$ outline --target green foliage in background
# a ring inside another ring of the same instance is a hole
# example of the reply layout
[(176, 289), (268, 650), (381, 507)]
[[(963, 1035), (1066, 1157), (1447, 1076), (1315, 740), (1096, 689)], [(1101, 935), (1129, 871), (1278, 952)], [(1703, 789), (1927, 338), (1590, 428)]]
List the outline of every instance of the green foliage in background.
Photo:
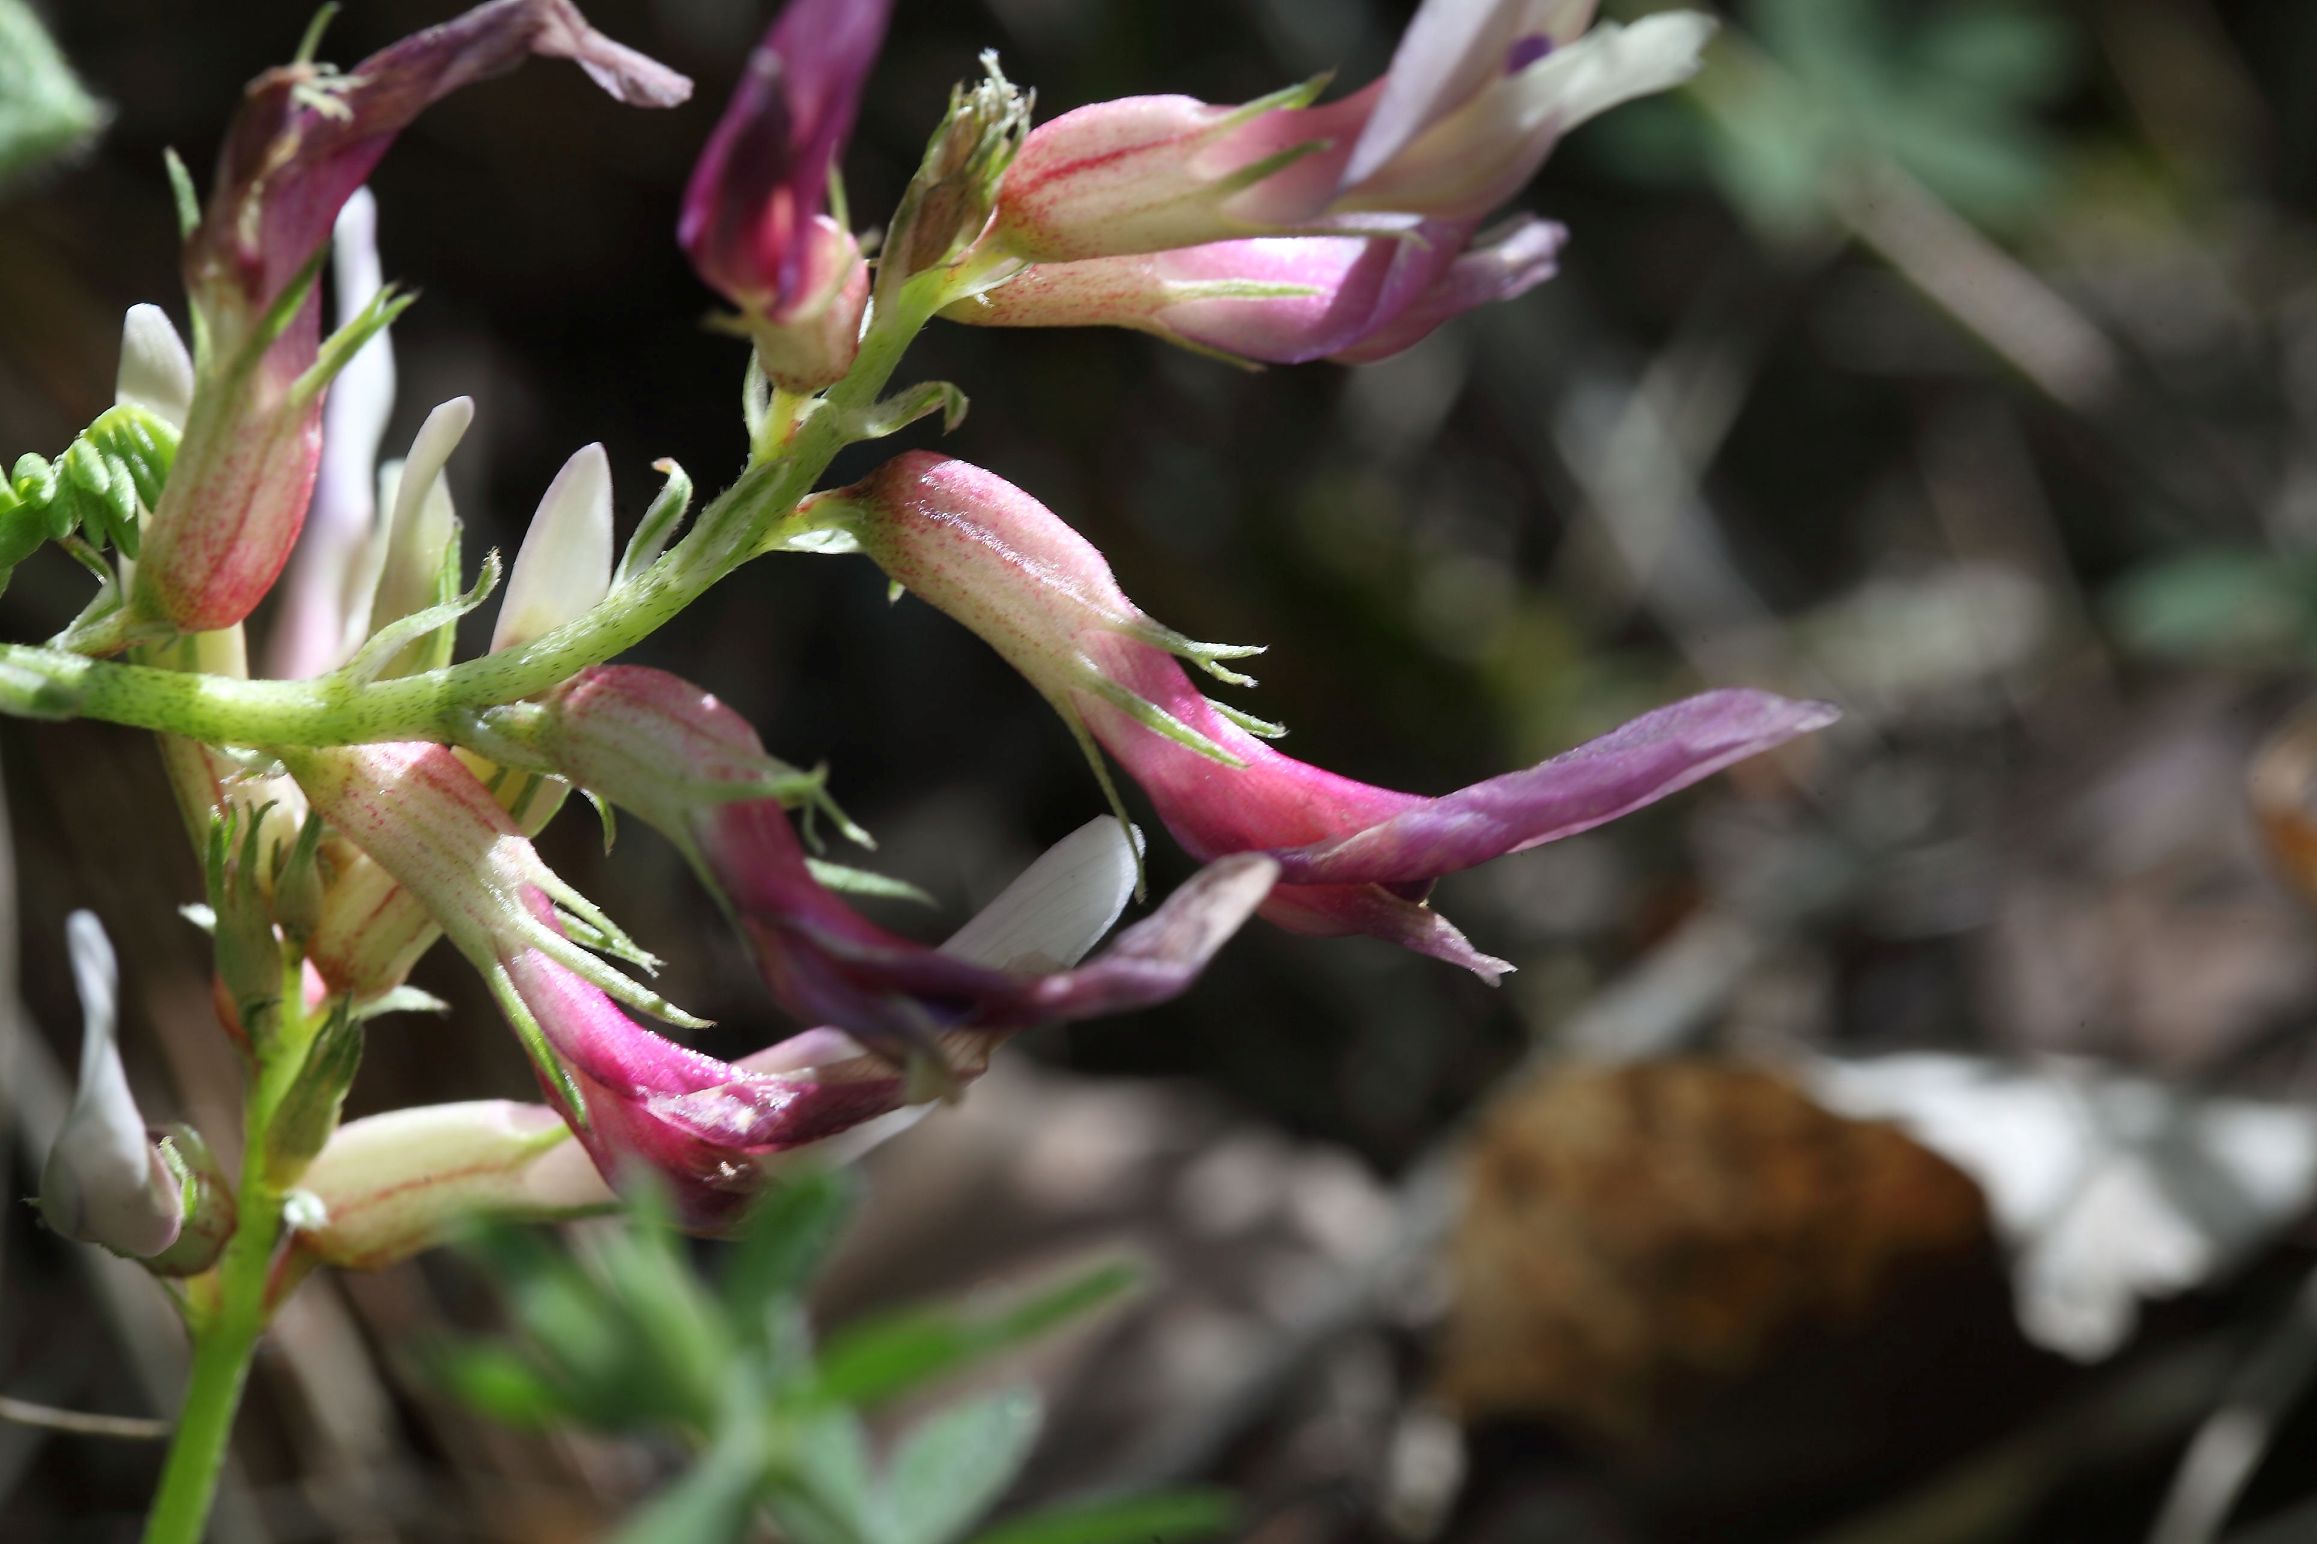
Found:
[(2018, 228), (2045, 206), (2056, 188), (2058, 155), (2035, 114), (2071, 82), (2076, 68), (2073, 32), (2064, 17), (2010, 0), (1970, 0), (1928, 7), (1900, 5), (1890, 0), (1755, 0), (1739, 16), (1752, 38), (1728, 30), (1717, 42), (1692, 93), (1636, 106), (1593, 131), (1621, 167), (1635, 173), (1702, 175), (1767, 238), (1789, 240), (1828, 224), (1828, 189), (1881, 159), (1905, 170), (1970, 220), (1997, 232)]
[(997, 1304), (922, 1306), (849, 1323), (815, 1345), (803, 1295), (850, 1211), (851, 1188), (836, 1174), (807, 1171), (769, 1194), (709, 1281), (697, 1272), (663, 1208), (648, 1203), (570, 1252), (545, 1231), (504, 1229), (479, 1237), (471, 1251), (507, 1301), (514, 1334), (442, 1346), (428, 1358), (436, 1378), (476, 1410), (511, 1425), (673, 1437), (695, 1452), (693, 1463), (614, 1535), (625, 1544), (710, 1544), (756, 1536), (767, 1519), (792, 1544), (1170, 1544), (1215, 1535), (1232, 1517), (1227, 1499), (1209, 1490), (1096, 1501), (1033, 1514), (974, 1533), (1029, 1459), (1044, 1415), (1037, 1393), (1019, 1385), (965, 1396), (919, 1417), (876, 1455), (866, 1417), (1132, 1293), (1142, 1278), (1130, 1263), (1105, 1259)]
[(41, 166), (73, 151), (95, 134), (107, 117), (102, 105), (83, 88), (24, 0), (0, 0), (0, 191)]

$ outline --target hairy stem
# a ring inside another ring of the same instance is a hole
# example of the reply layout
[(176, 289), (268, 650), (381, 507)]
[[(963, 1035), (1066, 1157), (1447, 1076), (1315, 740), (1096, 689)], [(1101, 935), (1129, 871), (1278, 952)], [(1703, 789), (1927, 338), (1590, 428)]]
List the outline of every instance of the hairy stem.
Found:
[[(269, 1316), (269, 1279), (282, 1232), (283, 1193), (268, 1177), (266, 1160), (272, 1123), (284, 1092), (300, 1071), (313, 1031), (294, 992), (284, 999), (279, 1032), (262, 1050), (248, 1090), (241, 1182), (237, 1194), (237, 1226), (217, 1266), (213, 1307), (193, 1319), (195, 1350), (186, 1396), (144, 1535), (144, 1544), (200, 1544), (253, 1357)], [(294, 989), (300, 978), (296, 962), (288, 961), (284, 972)]]
[(216, 744), (293, 747), (417, 739), (454, 740), (480, 710), (532, 696), (634, 647), (758, 551), (767, 532), (808, 494), (839, 450), (861, 438), (866, 417), (909, 344), (946, 296), (947, 275), (923, 274), (896, 289), (895, 305), (872, 321), (853, 370), (807, 413), (777, 458), (758, 462), (708, 507), (682, 541), (587, 612), (526, 645), (438, 669), (372, 684), (325, 677), (309, 681), (253, 681), (112, 662), (30, 645), (0, 645), (0, 712), (36, 718), (91, 717)]

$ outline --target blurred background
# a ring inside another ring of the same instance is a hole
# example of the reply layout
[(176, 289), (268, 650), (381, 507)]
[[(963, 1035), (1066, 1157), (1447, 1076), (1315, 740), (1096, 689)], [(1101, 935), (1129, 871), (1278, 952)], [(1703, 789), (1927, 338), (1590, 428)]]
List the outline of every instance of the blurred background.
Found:
[[(1191, 636), (1272, 644), (1246, 708), (1291, 725), (1293, 754), (1371, 781), (1436, 793), (1540, 758), (1703, 684), (1748, 683), (1841, 703), (1837, 728), (1609, 829), (1449, 880), (1436, 899), (1481, 947), (1521, 967), (1500, 991), (1381, 945), (1249, 931), (1170, 1008), (1017, 1041), (1006, 1069), (871, 1161), (868, 1203), (824, 1292), (830, 1315), (1002, 1279), (1090, 1240), (1132, 1239), (1162, 1265), (1164, 1286), (1134, 1312), (1040, 1355), (1057, 1416), (1023, 1494), (1201, 1478), (1238, 1488), (1262, 1540), (2316, 1540), (2316, 935), (2305, 894), (2307, 741), (2285, 731), (2317, 656), (2317, 7), (2201, 0), (1756, 0), (1733, 6), (1698, 83), (1573, 135), (1524, 199), (1573, 233), (1557, 280), (1380, 366), (1243, 372), (1125, 333), (928, 332), (908, 369), (961, 384), (974, 411), (940, 447), (1020, 482), (1094, 539), (1147, 610)], [(623, 113), (553, 62), (453, 96), (407, 132), (375, 176), (387, 273), (422, 293), (396, 330), (399, 447), (436, 400), (471, 393), (479, 416), (448, 474), (473, 559), (512, 544), (566, 454), (603, 440), (631, 523), (672, 455), (712, 490), (740, 465), (740, 355), (671, 240), (681, 183), (770, 7), (729, 0), (596, 0), (596, 24), (697, 78), (685, 109)], [(746, 569), (639, 651), (722, 694), (880, 837), (876, 863), (941, 901), (885, 920), (934, 938), (1102, 804), (1064, 729), (992, 653), (860, 563), (795, 559)], [(304, 1288), (259, 1364), (218, 1537), (269, 1540), (586, 1539), (666, 1472), (665, 1452), (493, 1429), (411, 1373), (410, 1344), (493, 1311), (467, 1265), (438, 1257)], [(205, 176), (241, 82), (295, 49), (305, 0), (204, 7), (70, 0), (46, 19), (111, 120), (86, 154), (0, 192), (0, 452), (56, 451), (110, 399), (121, 312), (150, 298), (183, 318), (164, 146)], [(175, 915), (200, 884), (148, 739), (123, 729), (1, 721), (23, 1001), (0, 1061), (8, 1191), (30, 1193), (77, 1042), (61, 919), (89, 906), (123, 946), (127, 1056), (148, 1112), (234, 1129), (237, 1073), (209, 1012), (205, 941)], [(1236, 102), (1325, 70), (1352, 86), (1380, 71), (1410, 7), (1374, 0), (902, 0), (845, 175), (857, 220), (891, 206), (953, 82), (991, 45), (1042, 111), (1143, 91)], [(165, 1415), (182, 1377), (177, 1328), (151, 1283), (10, 1208), (0, 1238), (0, 1391), (76, 1410)], [(656, 952), (725, 1055), (787, 1032), (674, 854), (637, 829), (607, 858), (583, 808), (548, 833), (548, 857)], [(463, 966), (438, 952), (416, 978), (455, 1010), (375, 1028), (349, 1113), (531, 1089), (524, 1059)], [(0, 1536), (23, 1540), (131, 1538), (160, 1447), (0, 1424)], [(79, 609), (88, 581), (50, 552), (0, 599), (6, 637), (44, 638)], [(346, 62), (449, 12), (442, 0), (353, 0), (321, 52)], [(1156, 888), (1189, 869), (1156, 840)]]

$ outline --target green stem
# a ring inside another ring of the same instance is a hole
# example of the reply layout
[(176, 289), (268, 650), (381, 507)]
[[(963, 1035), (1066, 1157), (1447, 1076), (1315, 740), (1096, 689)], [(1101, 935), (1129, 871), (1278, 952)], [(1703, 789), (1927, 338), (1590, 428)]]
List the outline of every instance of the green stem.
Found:
[[(196, 1351), (185, 1401), (143, 1537), (146, 1544), (198, 1544), (207, 1520), (262, 1322), (227, 1307), (196, 1339)], [(220, 1288), (231, 1292), (231, 1246)]]
[(263, 1077), (251, 1092), (243, 1177), (237, 1198), (238, 1225), (218, 1265), (215, 1308), (194, 1328), (195, 1353), (184, 1403), (144, 1535), (145, 1544), (198, 1544), (206, 1523), (254, 1352), (268, 1317), (268, 1281), (281, 1230), (282, 1196), (265, 1180), (263, 1154), (277, 1090), (266, 1089)]
[(242, 1175), (236, 1198), (237, 1225), (218, 1264), (212, 1307), (192, 1320), (195, 1351), (186, 1396), (144, 1534), (144, 1544), (200, 1544), (254, 1354), (270, 1315), (273, 1266), (283, 1231), (284, 1188), (268, 1174), (271, 1128), (284, 1096), (302, 1068), (318, 1025), (302, 1011), (300, 956), (286, 950), (283, 975), (288, 991), (281, 1003), (278, 1032), (257, 1048), (258, 1066), (248, 1082)]
[(455, 740), (481, 709), (536, 695), (637, 645), (760, 549), (764, 535), (809, 493), (838, 451), (862, 437), (861, 427), (911, 340), (944, 300), (948, 277), (935, 271), (898, 287), (894, 305), (872, 322), (853, 370), (804, 419), (778, 459), (757, 463), (706, 509), (684, 540), (581, 616), (524, 646), (393, 680), (364, 684), (325, 677), (309, 681), (247, 680), (92, 659), (68, 652), (26, 645), (0, 645), (0, 712), (36, 718), (91, 717), (217, 744), (293, 747), (420, 739)]

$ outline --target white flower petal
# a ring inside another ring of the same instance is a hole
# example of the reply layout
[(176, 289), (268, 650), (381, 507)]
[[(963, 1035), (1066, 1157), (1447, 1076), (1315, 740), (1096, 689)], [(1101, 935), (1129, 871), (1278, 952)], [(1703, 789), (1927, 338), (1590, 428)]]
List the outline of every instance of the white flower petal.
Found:
[(524, 538), (505, 588), (491, 646), (493, 652), (525, 643), (565, 623), (599, 602), (609, 590), (613, 552), (613, 491), (608, 457), (601, 443), (584, 446), (567, 461), (545, 493)]
[(137, 304), (127, 311), (124, 321), (121, 355), (116, 380), (116, 402), (140, 406), (182, 429), (189, 412), (194, 388), (193, 364), (185, 345), (164, 311), (153, 304)]
[(1104, 935), (1119, 917), (1136, 884), (1139, 832), (1132, 845), (1117, 821), (1107, 816), (1093, 820), (1059, 842), (1021, 873), (1002, 893), (940, 947), (945, 953), (993, 968), (1018, 971), (1049, 970), (1075, 965)]
[(84, 1031), (77, 1094), (44, 1168), (41, 1189), (43, 1211), (58, 1230), (127, 1255), (147, 1258), (173, 1243), (182, 1225), (182, 1201), (154, 1146), (128, 1085), (117, 1042), (118, 975), (114, 953), (99, 921), (88, 911), (76, 911), (67, 921), (68, 952), (83, 1007)]

